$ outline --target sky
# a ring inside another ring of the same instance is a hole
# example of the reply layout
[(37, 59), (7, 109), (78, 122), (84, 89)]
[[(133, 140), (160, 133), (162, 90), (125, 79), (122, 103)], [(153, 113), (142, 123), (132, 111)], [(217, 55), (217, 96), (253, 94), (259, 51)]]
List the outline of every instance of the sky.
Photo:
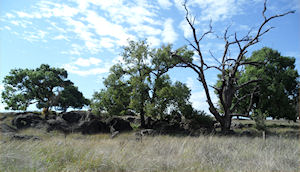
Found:
[[(103, 88), (103, 78), (107, 77), (110, 67), (115, 64), (120, 63), (122, 47), (126, 46), (129, 40), (137, 41), (146, 39), (151, 48), (158, 48), (162, 45), (173, 44), (173, 49), (188, 45), (188, 40), (192, 40), (191, 30), (185, 19), (185, 12), (182, 4), (184, 0), (108, 0), (0, 0), (0, 92), (4, 90), (3, 79), (8, 74), (10, 70), (18, 68), (27, 68), (34, 69), (43, 64), (48, 64), (52, 67), (65, 68), (68, 72), (69, 78), (87, 98), (92, 98), (93, 93)], [(206, 61), (212, 64), (217, 62), (210, 56), (210, 50), (216, 58), (220, 58), (224, 48), (224, 42), (217, 37), (224, 34), (224, 29), (230, 26), (229, 33), (234, 34), (241, 38), (251, 29), (255, 31), (263, 20), (262, 13), (264, 0), (188, 0), (187, 4), (191, 14), (195, 17), (195, 25), (199, 34), (207, 32), (211, 20), (214, 33), (207, 36), (200, 44)], [(260, 43), (250, 48), (246, 56), (251, 56), (251, 52), (264, 47), (269, 47), (279, 51), (284, 56), (296, 57), (296, 68), (300, 70), (300, 0), (268, 0), (267, 5), (268, 9), (266, 15), (270, 16), (296, 9), (296, 13), (272, 20), (266, 27), (275, 27), (261, 39)], [(190, 100), (195, 108), (208, 112), (208, 107), (203, 89), (200, 82), (196, 80), (197, 76), (192, 70), (181, 68), (176, 68), (169, 71), (172, 81), (180, 81), (186, 84), (192, 91)], [(206, 74), (209, 85), (214, 85), (216, 81), (218, 72), (211, 69)], [(234, 56), (238, 52), (232, 48), (230, 55)], [(0, 103), (0, 111), (4, 111), (5, 104)], [(213, 94), (212, 99), (216, 104), (217, 98)], [(194, 59), (197, 64), (198, 57), (196, 55)]]

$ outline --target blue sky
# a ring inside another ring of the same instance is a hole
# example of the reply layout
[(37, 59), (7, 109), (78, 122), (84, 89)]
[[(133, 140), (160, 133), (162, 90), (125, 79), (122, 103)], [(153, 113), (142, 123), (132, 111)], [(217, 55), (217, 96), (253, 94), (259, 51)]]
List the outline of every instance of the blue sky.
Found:
[[(103, 88), (102, 80), (108, 75), (109, 68), (114, 64), (120, 63), (120, 54), (128, 39), (133, 40), (147, 39), (149, 44), (154, 48), (170, 43), (176, 48), (188, 44), (187, 39), (191, 39), (191, 31), (184, 18), (185, 14), (182, 4), (182, 0), (159, 0), (155, 1), (139, 0), (66, 0), (62, 1), (56, 0), (0, 0), (0, 91), (4, 90), (2, 79), (14, 68), (36, 68), (45, 63), (55, 67), (63, 67), (68, 71), (70, 80), (74, 82), (87, 98), (91, 98), (93, 93)], [(216, 35), (222, 35), (226, 27), (231, 24), (230, 32), (242, 37), (251, 28), (255, 29), (263, 19), (261, 14), (263, 7), (263, 0), (188, 0), (188, 7), (196, 18), (195, 23), (199, 33), (207, 31), (209, 22), (211, 19), (214, 33), (208, 36), (201, 44), (205, 59), (211, 63), (215, 63), (209, 53), (210, 49), (216, 57), (220, 56), (224, 46), (224, 42), (216, 38)], [(296, 13), (271, 21), (266, 27), (274, 26), (275, 28), (262, 38), (261, 42), (255, 46), (250, 48), (247, 56), (250, 56), (253, 50), (257, 50), (265, 46), (278, 50), (283, 56), (291, 56), (296, 58), (297, 69), (300, 69), (300, 2), (296, 0), (268, 0), (268, 16), (296, 9)], [(186, 83), (192, 90), (191, 101), (195, 108), (207, 111), (206, 98), (200, 84), (196, 79), (195, 73), (188, 69), (172, 69), (169, 73), (173, 82), (177, 80)], [(211, 85), (215, 84), (217, 72), (212, 70), (207, 72), (208, 81)], [(236, 50), (232, 49), (230, 54), (234, 57)], [(0, 111), (4, 111), (4, 104), (0, 104)], [(214, 102), (218, 100), (213, 96)]]

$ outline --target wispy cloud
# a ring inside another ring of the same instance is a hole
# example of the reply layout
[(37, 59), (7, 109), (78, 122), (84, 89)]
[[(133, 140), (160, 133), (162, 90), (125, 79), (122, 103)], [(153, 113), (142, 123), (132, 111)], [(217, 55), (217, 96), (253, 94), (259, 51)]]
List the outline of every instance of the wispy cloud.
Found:
[(169, 9), (172, 5), (172, 3), (168, 0), (158, 0), (159, 5), (164, 9)]
[(65, 63), (62, 67), (68, 71), (69, 73), (76, 74), (82, 76), (97, 75), (105, 73), (108, 73), (110, 68), (112, 64), (110, 63), (102, 63), (102, 60), (99, 59), (94, 57), (91, 57), (87, 59), (83, 58), (78, 58), (74, 61), (70, 63), (66, 64)]
[(164, 44), (165, 43), (174, 43), (177, 39), (178, 36), (173, 27), (173, 19), (169, 18), (165, 21), (164, 26), (164, 28), (162, 34)]
[(97, 65), (95, 66), (99, 65), (100, 61), (101, 62), (103, 61), (94, 57), (91, 57), (87, 59), (82, 58), (78, 58), (74, 63), (74, 64), (79, 66), (88, 67), (92, 65)]

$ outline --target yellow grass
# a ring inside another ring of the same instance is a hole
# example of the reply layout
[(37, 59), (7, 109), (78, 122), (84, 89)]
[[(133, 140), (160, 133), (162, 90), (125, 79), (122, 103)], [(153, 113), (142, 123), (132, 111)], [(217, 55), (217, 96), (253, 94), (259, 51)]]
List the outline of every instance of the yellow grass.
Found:
[(203, 136), (199, 137), (176, 137), (166, 136), (144, 137), (142, 141), (136, 141), (133, 133), (120, 134), (116, 139), (110, 139), (109, 135), (103, 134), (85, 136), (78, 134), (73, 134), (69, 135), (65, 138), (63, 134), (57, 133), (39, 133), (39, 131), (30, 130), (26, 130), (22, 133), (38, 135), (43, 139), (39, 141), (14, 141), (4, 137), (1, 138), (0, 161), (0, 171), (131, 171), (229, 171), (299, 171), (299, 159), (300, 155), (299, 146), (299, 140), (290, 138), (270, 137), (265, 140), (260, 138), (232, 137)]

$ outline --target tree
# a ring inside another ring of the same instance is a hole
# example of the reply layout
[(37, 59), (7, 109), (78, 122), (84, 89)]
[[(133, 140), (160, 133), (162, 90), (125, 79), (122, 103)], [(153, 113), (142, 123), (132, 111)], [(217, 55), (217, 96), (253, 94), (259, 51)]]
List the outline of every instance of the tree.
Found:
[(3, 102), (7, 104), (6, 109), (17, 110), (26, 110), (30, 104), (35, 104), (38, 109), (45, 108), (47, 112), (49, 108), (57, 106), (63, 110), (65, 110), (69, 107), (78, 108), (82, 108), (83, 106), (88, 104), (88, 100), (83, 97), (82, 93), (78, 91), (77, 87), (75, 87), (71, 81), (67, 79), (67, 71), (61, 68), (51, 68), (49, 65), (43, 64), (40, 67), (34, 70), (32, 69), (14, 69), (10, 71), (9, 75), (5, 77), (3, 81), (5, 90), (2, 94)]
[(84, 98), (83, 94), (78, 90), (78, 87), (77, 87), (72, 84), (70, 85), (66, 85), (61, 92), (57, 97), (58, 99), (57, 104), (52, 104), (59, 110), (61, 110), (65, 112), (69, 107), (76, 109), (77, 108), (81, 108), (85, 105), (89, 105), (90, 103), (90, 101), (88, 99)]
[[(247, 82), (254, 79), (260, 78), (261, 82), (249, 84), (247, 87), (242, 88), (239, 92), (239, 97), (245, 96), (247, 90), (255, 88), (259, 90), (259, 94), (255, 94), (253, 98), (253, 110), (258, 111), (271, 117), (279, 119), (280, 118), (285, 118), (291, 120), (296, 120), (297, 116), (296, 108), (298, 87), (297, 78), (300, 76), (295, 68), (295, 58), (281, 56), (279, 52), (265, 47), (258, 51), (254, 51), (251, 57), (246, 60), (256, 62), (263, 64), (255, 66), (251, 65), (247, 65), (238, 80), (239, 83)], [(246, 105), (246, 103), (250, 101), (249, 97), (241, 102), (241, 106), (237, 110), (241, 113), (245, 113), (244, 109)]]
[(100, 92), (96, 92), (94, 93), (91, 105), (93, 112), (100, 115), (104, 111), (111, 115), (122, 115), (126, 114), (129, 109), (128, 107), (130, 102), (130, 93), (131, 89), (129, 85), (128, 81), (124, 80), (124, 74), (125, 74), (121, 66), (119, 65), (115, 65), (111, 67), (109, 76), (104, 80), (104, 84), (106, 88), (101, 90)]
[[(182, 102), (189, 104), (188, 100), (190, 95), (190, 90), (185, 86), (178, 84), (174, 86), (172, 85), (167, 72), (174, 67), (180, 62), (177, 58), (172, 58), (172, 45), (163, 46), (160, 48), (150, 50), (145, 41), (136, 42), (130, 41), (128, 46), (124, 48), (123, 56), (125, 63), (125, 69), (126, 73), (129, 77), (129, 83), (132, 88), (131, 95), (131, 99), (129, 107), (141, 115), (141, 127), (145, 127), (145, 120), (144, 118), (147, 111), (150, 116), (158, 116), (154, 113), (159, 113), (159, 117), (162, 118), (166, 115), (168, 108), (180, 106), (186, 106), (176, 101), (183, 98)], [(179, 55), (187, 58), (192, 56), (193, 52), (187, 50), (185, 47), (176, 50)], [(180, 95), (179, 93), (185, 93), (189, 93)], [(176, 88), (179, 92), (175, 93)], [(149, 112), (153, 112), (150, 115)]]
[[(124, 50), (122, 54), (124, 62), (123, 66), (116, 65), (111, 68), (111, 74), (106, 78), (104, 83), (106, 88), (95, 94), (93, 100), (92, 107), (99, 111), (105, 111), (109, 113), (122, 115), (124, 111), (131, 110), (140, 115), (141, 121), (141, 127), (145, 127), (145, 117), (146, 115), (157, 118), (163, 118), (175, 110), (182, 114), (185, 109), (189, 104), (190, 90), (184, 84), (177, 82), (173, 85), (167, 73), (171, 68), (175, 67), (179, 61), (171, 57), (171, 45), (166, 46), (156, 49), (150, 49), (145, 41), (133, 42), (135, 41), (130, 41), (128, 46), (123, 48)], [(186, 50), (186, 48), (181, 48), (176, 51), (183, 56), (192, 56), (192, 52)]]
[[(213, 32), (211, 24), (210, 25), (210, 29), (206, 32), (199, 36), (194, 24), (194, 18), (190, 16), (186, 1), (184, 7), (186, 11), (186, 19), (193, 33), (193, 41), (189, 41), (189, 44), (194, 50), (199, 59), (198, 61), (194, 61), (191, 57), (187, 58), (180, 55), (175, 51), (173, 53), (173, 57), (181, 60), (182, 63), (177, 66), (191, 68), (198, 75), (198, 79), (201, 83), (204, 89), (209, 107), (209, 111), (213, 114), (217, 121), (220, 122), (222, 132), (227, 133), (230, 129), (232, 117), (234, 114), (241, 101), (247, 97), (251, 98), (248, 104), (252, 107), (252, 102), (253, 94), (258, 90), (252, 90), (244, 97), (239, 97), (236, 102), (233, 101), (239, 90), (252, 83), (260, 81), (261, 79), (250, 80), (244, 83), (238, 83), (236, 76), (242, 66), (251, 64), (254, 65), (258, 63), (244, 60), (244, 57), (248, 48), (256, 44), (260, 41), (260, 38), (270, 31), (273, 27), (266, 28), (268, 23), (272, 20), (294, 12), (296, 11), (290, 11), (282, 14), (274, 15), (270, 17), (266, 16), (267, 6), (265, 0), (262, 15), (264, 19), (256, 31), (250, 30), (245, 36), (239, 37), (237, 33), (229, 34), (230, 27), (227, 27), (222, 38), (225, 42), (224, 51), (220, 62), (211, 52), (211, 58), (215, 59), (219, 64), (218, 66), (212, 65), (208, 65), (207, 60), (204, 56), (202, 47), (200, 43), (205, 37)], [(205, 73), (209, 69), (215, 69), (221, 73), (221, 83), (220, 87), (211, 86), (217, 91), (221, 109), (223, 109), (223, 113), (220, 113), (212, 101)], [(229, 53), (231, 48), (237, 48), (238, 52), (236, 58), (232, 58)]]

